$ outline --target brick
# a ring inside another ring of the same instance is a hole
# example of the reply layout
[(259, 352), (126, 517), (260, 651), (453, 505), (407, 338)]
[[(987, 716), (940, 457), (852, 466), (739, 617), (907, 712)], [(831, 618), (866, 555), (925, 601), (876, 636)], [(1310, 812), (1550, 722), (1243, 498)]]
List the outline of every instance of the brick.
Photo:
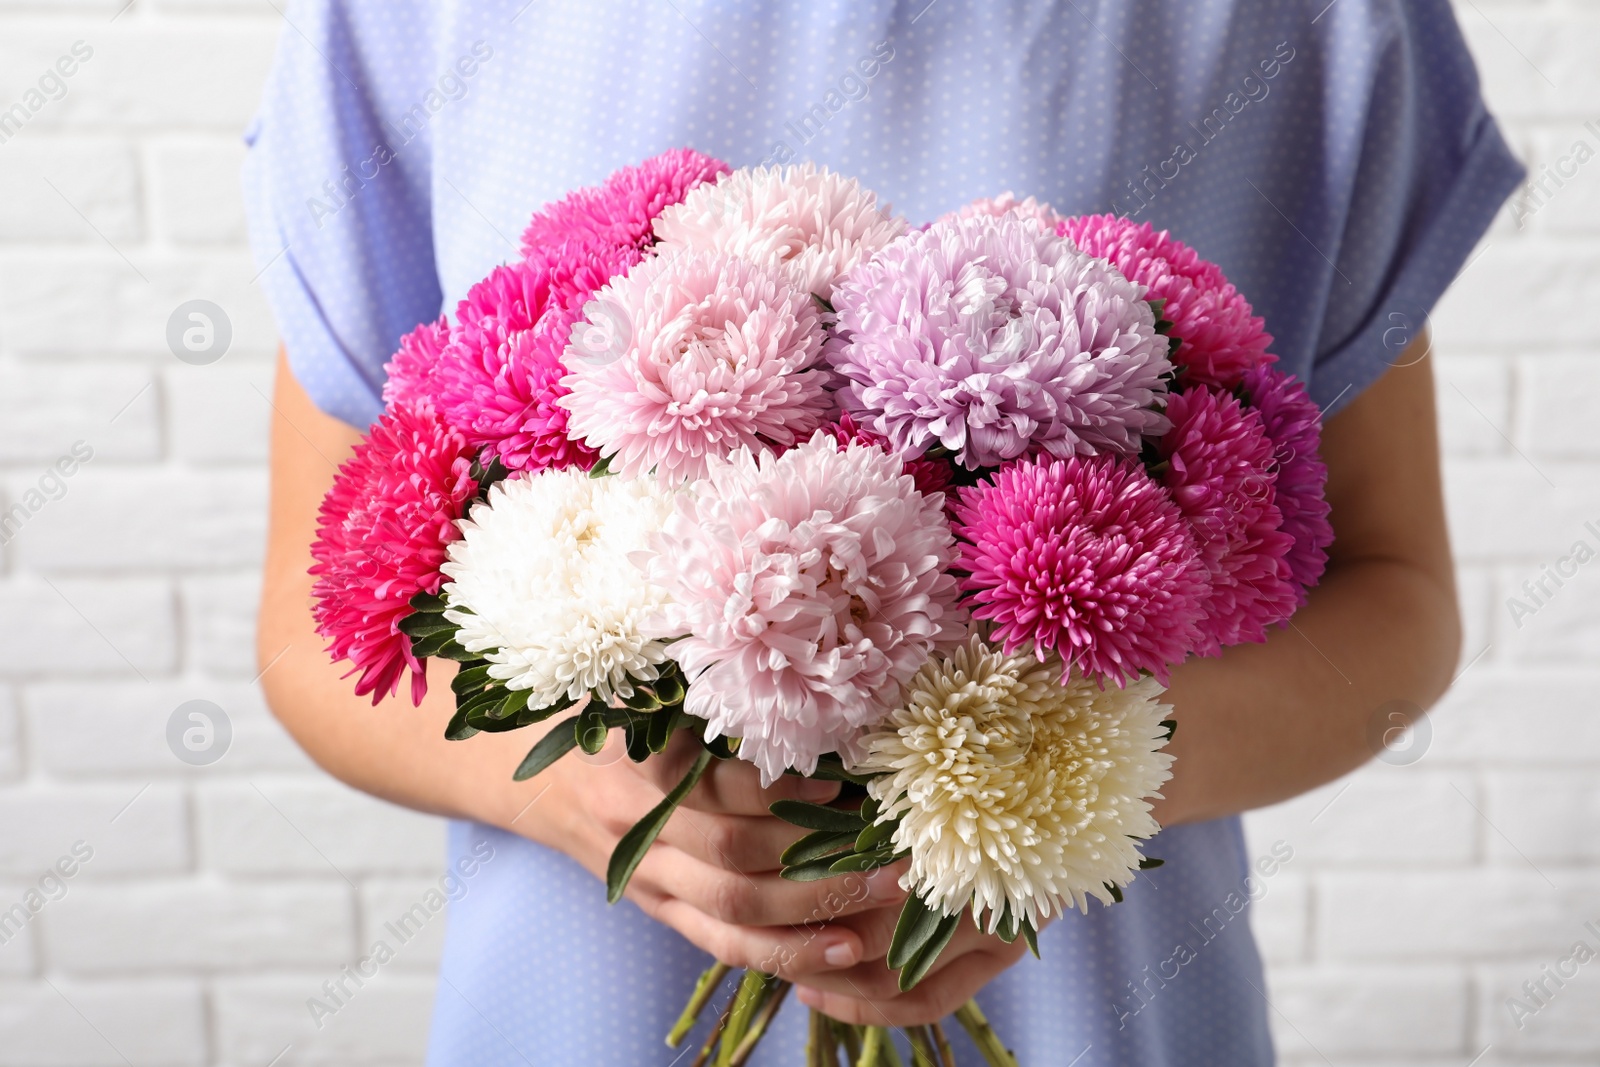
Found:
[(1513, 455), (1505, 458), (1464, 459), (1444, 467), (1444, 477), (1449, 524), (1455, 552), (1462, 560), (1473, 561), (1511, 555), (1552, 558), (1565, 552), (1591, 519), (1600, 525), (1600, 503), (1594, 492), (1594, 471), (1582, 465)]
[(1457, 592), (1462, 628), (1462, 651), (1457, 670), (1472, 669), (1494, 662), (1497, 650), (1493, 645), (1499, 613), (1505, 612), (1504, 597), (1500, 595), (1496, 576), (1490, 568), (1463, 566), (1456, 569)]
[(119, 139), (38, 137), (6, 146), (6, 166), (0, 169), (0, 241), (49, 241), (100, 245), (106, 241), (118, 246), (138, 242), (143, 236), (137, 159), (128, 143)]
[(166, 344), (167, 321), (179, 306), (193, 299), (207, 299), (221, 307), (232, 325), (232, 344), (224, 360), (240, 356), (273, 354), (278, 340), (264, 296), (252, 282), (258, 272), (246, 252), (189, 251), (182, 254), (136, 249), (125, 250), (133, 267), (111, 251), (0, 250), (0, 326), (11, 350), (26, 356), (82, 356), (133, 355), (174, 360)]
[(1451, 786), (1447, 776), (1417, 765), (1401, 766), (1373, 764), (1356, 774), (1284, 803), (1249, 814), (1250, 840), (1263, 843), (1282, 838), (1294, 847), (1296, 869), (1353, 864), (1397, 867), (1469, 862), (1473, 857), (1477, 816)]
[(1305, 961), (1309, 945), (1310, 911), (1309, 880), (1302, 875), (1281, 871), (1265, 882), (1268, 888), (1265, 894), (1250, 906), (1250, 922), (1263, 958), (1270, 965)]
[(244, 243), (247, 235), (240, 176), (246, 150), (239, 137), (198, 138), (158, 142), (149, 149), (151, 167), (156, 231), (169, 240), (186, 244)]
[(1570, 930), (1592, 916), (1600, 881), (1600, 874), (1543, 868), (1554, 884), (1538, 871), (1521, 862), (1515, 867), (1417, 872), (1330, 873), (1317, 876), (1315, 892), (1318, 904), (1315, 951), (1321, 959), (1402, 961), (1463, 959), (1492, 960), (1546, 952), (1568, 940)]
[[(151, 372), (122, 364), (56, 364), (0, 366), (0, 460), (23, 468), (9, 498), (15, 500), (24, 487), (34, 487), (56, 462), (66, 456), (68, 469), (101, 463), (158, 459), (161, 451), (161, 392)], [(92, 456), (85, 463), (69, 453), (78, 441)]]
[[(1458, 277), (1431, 317), (1441, 351), (1462, 352), (1499, 348), (1525, 351), (1540, 345), (1588, 345), (1591, 332), (1583, 316), (1570, 314), (1571, 307), (1581, 307), (1600, 279), (1600, 262), (1580, 247), (1565, 243), (1489, 239), (1479, 258)], [(1508, 314), (1506, 308), (1516, 308), (1515, 314)]]
[(1460, 974), (1448, 968), (1373, 969), (1318, 966), (1314, 968), (1280, 968), (1274, 975), (1269, 993), (1274, 1011), (1270, 1013), (1275, 1043), (1282, 1054), (1322, 1056), (1359, 1054), (1458, 1053), (1466, 1049), (1467, 1008), (1466, 983)]
[[(81, 841), (93, 852), (70, 881), (68, 899), (77, 894), (79, 885), (110, 875), (167, 873), (187, 869), (190, 863), (187, 814), (182, 791), (174, 785), (128, 779), (121, 783), (72, 786), (26, 784), (0, 789), (0, 824), (8, 828), (0, 843), (0, 875), (34, 882)], [(50, 905), (47, 911), (60, 908), (63, 902)]]
[(430, 978), (384, 970), (352, 994), (331, 1016), (322, 1016), (320, 1030), (313, 1023), (307, 1000), (322, 995), (321, 984), (337, 975), (333, 968), (325, 973), (279, 978), (228, 979), (217, 983), (214, 999), (220, 1055), (229, 1063), (265, 1064), (293, 1042), (293, 1064), (353, 1067), (421, 1063), (427, 1044), (427, 1025), (431, 1016), (434, 984)]
[[(365, 880), (362, 885), (362, 932), (360, 943), (364, 951), (380, 939), (395, 950), (395, 957), (389, 966), (398, 970), (416, 969), (435, 970), (442, 955), (446, 925), (446, 912), (427, 909), (429, 917), (421, 922), (413, 910), (428, 894), (441, 892), (441, 878), (386, 878)], [(466, 892), (472, 891), (468, 880)]]
[(196, 981), (150, 980), (119, 982), (88, 982), (54, 978), (49, 982), (0, 982), (0, 1061), (6, 1067), (176, 1067), (206, 1064), (206, 1023), (202, 991)]
[(1502, 115), (1586, 118), (1600, 112), (1600, 74), (1586, 58), (1600, 45), (1600, 21), (1585, 10), (1565, 11), (1557, 18), (1534, 12), (1529, 5), (1496, 11), (1491, 17), (1470, 7), (1459, 9), (1458, 19), (1485, 82), (1493, 87), (1494, 109)]
[(178, 364), (166, 370), (166, 381), (171, 400), (171, 422), (175, 454), (182, 460), (196, 464), (262, 462), (267, 459), (267, 441), (272, 411), (273, 369), (270, 364), (239, 362), (230, 365), (192, 366)]
[(1436, 386), (1441, 446), (1446, 455), (1492, 455), (1505, 453), (1509, 447), (1503, 434), (1511, 434), (1511, 378), (1508, 366), (1499, 356), (1441, 356), (1436, 366)]
[(258, 673), (255, 642), (256, 618), (261, 582), (259, 575), (252, 572), (242, 575), (219, 575), (184, 579), (180, 584), (184, 631), (187, 641), (185, 660), (210, 676), (255, 678)]
[(1600, 743), (1600, 674), (1566, 668), (1522, 672), (1481, 664), (1466, 672), (1430, 715), (1433, 733), (1427, 764), (1491, 763), (1502, 766), (1529, 765), (1593, 765)]
[[(1524, 448), (1534, 458), (1600, 458), (1600, 443), (1593, 431), (1600, 418), (1600, 360), (1592, 355), (1540, 356), (1522, 361), (1518, 369), (1520, 387), (1518, 396), (1520, 438)], [(1600, 187), (1600, 166), (1596, 166), (1596, 184)], [(1600, 499), (1595, 510), (1600, 513)]]
[[(1600, 537), (1585, 529), (1560, 553), (1553, 552), (1536, 565), (1504, 569), (1500, 585), (1505, 591), (1495, 617), (1500, 654), (1514, 661), (1541, 668), (1566, 663), (1595, 662), (1600, 653)], [(1581, 565), (1577, 557), (1586, 551), (1593, 556)], [(1580, 540), (1588, 547), (1574, 554)], [(1569, 571), (1564, 578), (1559, 571)]]
[(0, 782), (7, 782), (17, 778), (24, 772), (24, 759), (20, 729), (20, 718), (15, 700), (9, 689), (0, 689)]
[(352, 957), (353, 939), (351, 888), (335, 876), (327, 880), (224, 883), (181, 880), (81, 886), (42, 914), (46, 963), (76, 973), (167, 971), (199, 968), (251, 972), (270, 967), (335, 967)]
[(102, 571), (128, 568), (217, 569), (254, 565), (259, 561), (265, 538), (266, 484), (260, 471), (211, 472), (159, 470), (118, 471), (89, 468), (72, 481), (70, 493), (34, 516), (15, 545), (19, 562), (40, 570)]
[[(23, 924), (18, 928), (8, 924), (5, 932), (0, 932), (4, 939), (0, 944), (0, 979), (33, 975), (37, 966), (37, 950), (34, 926), (31, 921)], [(23, 899), (30, 885), (26, 883), (0, 881), (0, 909), (8, 910)]]
[(439, 870), (444, 852), (441, 821), (386, 803), (331, 781), (308, 782), (280, 779), (246, 784), (217, 782), (204, 786), (198, 806), (202, 853), (206, 867), (234, 874), (290, 873), (325, 874), (336, 871), (352, 879), (369, 872), (433, 872)]
[[(1488, 773), (1485, 813), (1499, 832), (1487, 835), (1489, 859), (1514, 867), (1524, 864), (1524, 857), (1540, 864), (1594, 864), (1600, 861), (1600, 794), (1593, 770), (1567, 771), (1544, 769), (1533, 771), (1495, 771)], [(1565, 875), (1547, 871), (1558, 884)]]
[[(246, 682), (164, 682), (149, 684), (136, 681), (100, 683), (49, 682), (28, 687), (25, 693), (28, 729), (36, 760), (53, 776), (86, 778), (110, 774), (219, 776), (267, 770), (311, 771), (314, 766), (270, 714), (257, 687)], [(190, 700), (207, 700), (218, 706), (227, 717), (232, 739), (220, 760), (195, 768), (178, 760), (168, 746), (166, 727), (175, 710)]]
[[(1600, 183), (1596, 182), (1597, 162), (1600, 158), (1600, 136), (1582, 124), (1595, 118), (1589, 114), (1583, 121), (1571, 120), (1562, 122), (1556, 127), (1529, 131), (1527, 153), (1523, 156), (1530, 178), (1511, 200), (1511, 215), (1521, 228), (1533, 234), (1567, 235), (1600, 231)], [(1589, 157), (1585, 162), (1578, 161), (1584, 154)]]
[[(1600, 1056), (1600, 1031), (1594, 1026), (1600, 1012), (1600, 959), (1590, 959), (1587, 964), (1563, 963), (1581, 939), (1591, 952), (1600, 951), (1600, 937), (1585, 929), (1574, 928), (1565, 942), (1554, 944), (1545, 956), (1490, 968), (1481, 987), (1478, 1009), (1483, 1042), (1492, 1043), (1503, 1057), (1523, 1055), (1521, 1062), (1551, 1062), (1545, 1056), (1574, 1056), (1573, 1062), (1594, 1063)], [(1560, 964), (1570, 975), (1575, 966), (1578, 971), (1561, 985), (1547, 976)], [(1536, 1000), (1522, 986), (1543, 979), (1549, 995), (1541, 994)]]
[[(85, 580), (26, 576), (0, 585), (0, 618), (29, 621), (27, 626), (9, 626), (5, 641), (0, 642), (0, 670), (15, 678), (35, 677), (60, 672), (76, 677), (106, 675), (157, 677), (176, 666), (176, 636), (172, 590), (164, 581), (144, 579)], [(34, 518), (8, 549), (14, 551), (22, 540), (39, 533), (33, 526), (49, 513), (48, 509)]]

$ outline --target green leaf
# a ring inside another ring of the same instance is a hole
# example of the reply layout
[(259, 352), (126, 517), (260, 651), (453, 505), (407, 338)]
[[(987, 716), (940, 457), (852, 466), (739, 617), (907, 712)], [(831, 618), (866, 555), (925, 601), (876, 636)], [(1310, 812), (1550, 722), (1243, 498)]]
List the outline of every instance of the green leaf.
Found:
[(654, 692), (649, 688), (643, 685), (636, 685), (631, 695), (621, 698), (622, 703), (630, 709), (642, 712), (653, 712), (661, 707), (661, 702)]
[(830, 870), (834, 873), (846, 873), (870, 870), (887, 865), (894, 862), (895, 855), (892, 849), (883, 849), (870, 852), (853, 852), (838, 859), (831, 865)]
[(450, 721), (445, 731), (445, 737), (449, 740), (464, 740), (477, 734), (479, 730), (467, 723), (465, 711), (458, 709)]
[(1021, 925), (1017, 917), (1013, 912), (1008, 901), (1002, 912), (996, 931), (997, 936), (1006, 944), (1014, 943), (1021, 931)]
[(490, 665), (486, 660), (476, 664), (463, 666), (452, 680), (451, 688), (458, 697), (481, 689), (492, 682), (488, 672)]
[(652, 687), (661, 704), (669, 707), (681, 704), (687, 695), (683, 676), (674, 663), (671, 670), (663, 669), (662, 675), (653, 683)]
[(1105, 887), (1109, 892), (1115, 903), (1122, 903), (1124, 900), (1124, 896), (1120, 887), (1112, 883), (1104, 883)]
[(533, 777), (543, 771), (576, 746), (576, 737), (574, 727), (580, 716), (575, 716), (556, 726), (533, 747), (513, 774), (514, 781), (523, 781)]
[(652, 754), (648, 743), (650, 721), (661, 712), (647, 713), (642, 712), (632, 718), (625, 729), (626, 752), (630, 760), (640, 764)]
[(616, 903), (622, 896), (628, 883), (648, 849), (664, 827), (675, 809), (702, 778), (713, 757), (709, 750), (702, 749), (686, 775), (651, 811), (625, 834), (614, 849), (608, 864), (607, 875), (607, 895), (609, 903)]
[(440, 614), (422, 613), (418, 612), (407, 616), (399, 622), (398, 628), (414, 641), (420, 638), (435, 635), (442, 632), (447, 632), (453, 636), (458, 626)]
[(415, 612), (426, 614), (439, 614), (446, 610), (448, 605), (446, 600), (442, 595), (419, 592), (408, 602)]
[(827, 857), (830, 863), (836, 852), (852, 844), (854, 835), (829, 831), (816, 831), (801, 838), (786, 849), (779, 858), (784, 867), (808, 864)]
[(1031, 952), (1035, 958), (1040, 958), (1037, 940), (1037, 932), (1030, 920), (1024, 918), (1021, 923), (1022, 934)]
[(835, 308), (828, 299), (813, 293), (812, 296), (821, 309), (831, 314), (835, 312)]
[(1168, 719), (1160, 721), (1159, 726), (1165, 729), (1166, 733), (1166, 739), (1170, 742), (1175, 735), (1178, 725), (1177, 721), (1173, 719)]
[(928, 907), (921, 898), (914, 894), (908, 897), (902, 908), (891, 942), (886, 961), (890, 969), (900, 969), (922, 948), (937, 931), (942, 914)]
[[(454, 640), (457, 629), (452, 625), (412, 639), (412, 652), (419, 659), (434, 656), (444, 656), (446, 647), (456, 645)], [(478, 654), (470, 654), (472, 659), (480, 658)], [(460, 657), (451, 656), (446, 658), (470, 658), (464, 655)]]
[(862, 830), (856, 839), (854, 847), (857, 852), (871, 852), (887, 845), (891, 840), (898, 826), (898, 821), (882, 823), (875, 823)]
[(608, 709), (599, 701), (592, 699), (575, 721), (575, 741), (587, 754), (594, 755), (604, 747), (610, 728), (607, 713)]
[(780, 876), (787, 880), (797, 882), (810, 882), (834, 877), (838, 874), (831, 869), (833, 856), (826, 856), (816, 860), (783, 868), (780, 872)]
[(870, 781), (872, 777), (852, 774), (844, 769), (842, 762), (836, 757), (825, 756), (820, 759), (816, 768), (809, 777), (817, 780), (838, 781), (864, 785)]
[(1149, 870), (1158, 868), (1164, 865), (1164, 860), (1159, 858), (1151, 857), (1142, 857), (1138, 866), (1140, 870)]
[(858, 812), (830, 807), (796, 800), (779, 800), (768, 806), (771, 813), (787, 822), (805, 829), (839, 832), (860, 833), (865, 825)]
[(647, 744), (651, 752), (659, 754), (667, 747), (673, 733), (682, 722), (683, 714), (681, 707), (665, 708), (651, 715), (647, 728)]
[(859, 810), (859, 814), (863, 821), (870, 824), (876, 822), (881, 812), (881, 806), (876, 798), (869, 795), (863, 798)]
[(932, 935), (921, 948), (900, 970), (899, 987), (902, 992), (910, 990), (925, 976), (953, 937), (962, 916), (959, 911), (956, 915), (942, 916)]
[(590, 478), (598, 478), (606, 476), (610, 473), (609, 467), (612, 457), (608, 456), (602, 456), (590, 469), (589, 474)]

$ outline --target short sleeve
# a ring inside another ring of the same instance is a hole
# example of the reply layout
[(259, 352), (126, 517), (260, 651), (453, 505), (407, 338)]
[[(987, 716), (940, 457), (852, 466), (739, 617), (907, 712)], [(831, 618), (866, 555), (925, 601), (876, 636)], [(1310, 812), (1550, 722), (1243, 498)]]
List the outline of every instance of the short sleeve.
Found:
[[(1329, 9), (1329, 97), (1345, 96), (1343, 108), (1330, 100), (1330, 114), (1349, 124), (1343, 155), (1350, 161), (1342, 192), (1343, 217), (1323, 321), (1317, 334), (1311, 376), (1311, 396), (1331, 413), (1390, 368), (1468, 259), (1498, 210), (1525, 175), (1483, 103), (1475, 67), (1446, 0), (1403, 0), (1393, 5), (1340, 5)], [(1341, 64), (1340, 55), (1371, 57), (1364, 63)], [(1364, 67), (1366, 75), (1353, 87), (1348, 76)]]
[(431, 144), (426, 83), (434, 66), (426, 0), (385, 0), (381, 5), (327, 0), (298, 0), (286, 8), (285, 25), (258, 112), (248, 132), (244, 187), (253, 254), (296, 379), (322, 411), (363, 429), (380, 413), (384, 366), (402, 334), (438, 315), (442, 298), (434, 258), (431, 221)]

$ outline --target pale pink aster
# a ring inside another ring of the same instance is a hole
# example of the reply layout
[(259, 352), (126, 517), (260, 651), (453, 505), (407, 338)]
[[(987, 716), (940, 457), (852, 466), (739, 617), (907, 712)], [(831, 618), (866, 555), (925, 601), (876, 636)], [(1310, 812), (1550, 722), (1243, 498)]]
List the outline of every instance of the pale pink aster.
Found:
[(387, 377), (382, 390), (382, 398), (386, 405), (409, 403), (434, 396), (434, 380), (440, 355), (448, 341), (450, 328), (448, 317), (442, 316), (434, 322), (422, 324), (402, 338), (396, 352), (385, 366)]
[(399, 623), (413, 612), (409, 601), (420, 592), (436, 593), (442, 584), (447, 545), (459, 536), (456, 522), (478, 487), (470, 474), (474, 451), (463, 436), (447, 427), (426, 400), (393, 406), (382, 415), (340, 469), (319, 510), (317, 538), (312, 546), (313, 614), (319, 634), (330, 639), (328, 650), (334, 658), (352, 662), (351, 674), (359, 672), (356, 695), (372, 694), (373, 704), (396, 693), (405, 670), (412, 671), (411, 698), (418, 705), (426, 692), (425, 664), (412, 655), (409, 638), (399, 630)]
[(810, 295), (795, 288), (773, 268), (717, 253), (650, 256), (626, 275), (614, 279), (585, 309), (585, 324), (616, 336), (616, 356), (603, 360), (569, 348), (565, 386), (571, 392), (557, 402), (568, 411), (571, 435), (610, 459), (610, 470), (633, 478), (653, 470), (668, 485), (703, 476), (711, 458), (726, 457), (739, 449), (786, 448), (810, 436), (833, 411), (828, 372), (820, 363), (824, 336), (822, 312)]
[(851, 754), (858, 731), (884, 717), (931, 651), (965, 639), (965, 619), (957, 604), (956, 580), (946, 572), (955, 552), (941, 497), (921, 495), (896, 458), (870, 444), (843, 445), (823, 432), (781, 455), (740, 450), (729, 459), (711, 458), (705, 478), (690, 486), (640, 562), (650, 580), (669, 592), (670, 604), (646, 631), (675, 639), (670, 651), (690, 680), (684, 709), (707, 720), (707, 737), (740, 736), (738, 755), (758, 766), (767, 784), (790, 767), (809, 774), (825, 752)]
[(654, 240), (652, 223), (666, 207), (679, 203), (690, 189), (729, 171), (727, 164), (689, 148), (675, 148), (613, 173), (602, 184), (577, 190), (536, 212), (521, 237), (524, 257), (537, 257), (570, 242), (602, 253), (624, 248), (643, 252)]
[(1247, 369), (1276, 359), (1266, 351), (1272, 339), (1246, 299), (1230, 284), (1220, 268), (1165, 231), (1156, 232), (1148, 221), (1139, 225), (1124, 217), (1108, 214), (1073, 217), (1063, 220), (1057, 230), (1089, 255), (1106, 258), (1124, 274), (1147, 288), (1146, 298), (1165, 300), (1161, 315), (1172, 323), (1171, 335), (1181, 341), (1172, 359), (1184, 371), (1183, 383), (1235, 387)]
[(1327, 469), (1320, 457), (1321, 415), (1298, 378), (1267, 365), (1248, 371), (1242, 384), (1247, 404), (1260, 414), (1266, 434), (1273, 443), (1277, 465), (1276, 502), (1283, 517), (1283, 530), (1294, 539), (1287, 556), (1300, 605), (1305, 603), (1307, 589), (1317, 584), (1327, 565), (1327, 550), (1335, 537), (1329, 518), (1331, 509), (1325, 496)]
[(1138, 287), (1103, 261), (1092, 258), (1030, 220), (1008, 215), (936, 223), (926, 231), (911, 232), (849, 273), (834, 290), (840, 334), (828, 348), (829, 363), (848, 380), (842, 403), (865, 426), (889, 439), (896, 451), (913, 456), (940, 445), (968, 468), (992, 467), (1036, 450), (1059, 456), (1100, 452), (1137, 453), (1143, 434), (1160, 434), (1168, 425), (1159, 410), (1172, 372), (1167, 339), (1156, 332), (1154, 316)]
[[(912, 476), (918, 490), (926, 495), (945, 493), (952, 485), (954, 473), (952, 466), (946, 458), (918, 457), (902, 457), (904, 472)], [(849, 413), (842, 413), (835, 421), (824, 429), (842, 445), (857, 443), (868, 444), (892, 451), (890, 444), (885, 437), (859, 425)]]
[(838, 277), (906, 231), (909, 225), (854, 179), (807, 163), (780, 167), (742, 168), (692, 190), (681, 203), (662, 212), (655, 225), (663, 255), (715, 251), (747, 259), (779, 270), (799, 290), (827, 299)]
[(1268, 627), (1286, 620), (1296, 608), (1296, 589), (1287, 557), (1295, 539), (1282, 528), (1283, 518), (1276, 504), (1274, 448), (1258, 412), (1245, 408), (1232, 394), (1196, 386), (1170, 397), (1166, 412), (1174, 427), (1158, 441), (1166, 466), (1162, 479), (1191, 527), (1211, 580), (1204, 600), (1197, 655), (1218, 655), (1225, 646), (1265, 640)]
[(1062, 216), (1058, 215), (1050, 205), (1031, 196), (1019, 201), (1009, 189), (996, 197), (978, 198), (943, 216), (937, 221), (947, 221), (978, 217), (998, 217), (1009, 214), (1037, 221), (1047, 229), (1055, 230), (1062, 221)]
[(1145, 670), (1166, 683), (1169, 666), (1183, 660), (1195, 646), (1207, 583), (1206, 570), (1189, 527), (1174, 501), (1138, 464), (1112, 455), (1044, 461), (1031, 459), (1015, 463), (962, 490), (955, 512), (964, 590), (969, 593), (974, 618), (992, 623), (991, 637), (1010, 655), (1026, 647), (1042, 660), (1052, 651), (1087, 675), (1121, 685)]

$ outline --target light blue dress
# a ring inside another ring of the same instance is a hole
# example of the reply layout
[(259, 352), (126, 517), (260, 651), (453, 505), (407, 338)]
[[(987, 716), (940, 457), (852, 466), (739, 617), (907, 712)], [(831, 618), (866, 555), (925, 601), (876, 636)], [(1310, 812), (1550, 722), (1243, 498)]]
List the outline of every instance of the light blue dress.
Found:
[[(1445, 0), (1025, 0), (792, 0), (301, 0), (289, 4), (279, 55), (251, 133), (246, 183), (254, 246), (296, 377), (326, 412), (363, 427), (379, 413), (384, 363), (400, 335), (449, 307), (495, 264), (513, 257), (524, 220), (539, 205), (669, 146), (690, 145), (738, 165), (810, 159), (858, 177), (915, 222), (1008, 188), (1070, 213), (1117, 211), (1168, 229), (1222, 266), (1265, 318), (1277, 353), (1331, 413), (1380, 375), (1418, 328), (1522, 174), (1481, 102), (1476, 75)], [(979, 998), (1027, 1067), (1116, 1064), (1248, 1067), (1272, 1062), (1263, 980), (1244, 905), (1264, 879), (1232, 818), (1166, 830), (1150, 848), (1167, 866), (1137, 879), (1124, 903), (1052, 924), (1041, 938), (1042, 962), (1025, 958)], [(453, 859), (488, 841), (495, 852), (452, 908), (428, 1059), (436, 1067), (674, 1063), (661, 1039), (705, 957), (628, 904), (607, 908), (600, 885), (565, 857), (484, 826), (456, 824), (449, 839)], [(804, 1011), (786, 1010), (756, 1062), (798, 1065)], [(958, 1034), (963, 1063), (979, 1062)]]

